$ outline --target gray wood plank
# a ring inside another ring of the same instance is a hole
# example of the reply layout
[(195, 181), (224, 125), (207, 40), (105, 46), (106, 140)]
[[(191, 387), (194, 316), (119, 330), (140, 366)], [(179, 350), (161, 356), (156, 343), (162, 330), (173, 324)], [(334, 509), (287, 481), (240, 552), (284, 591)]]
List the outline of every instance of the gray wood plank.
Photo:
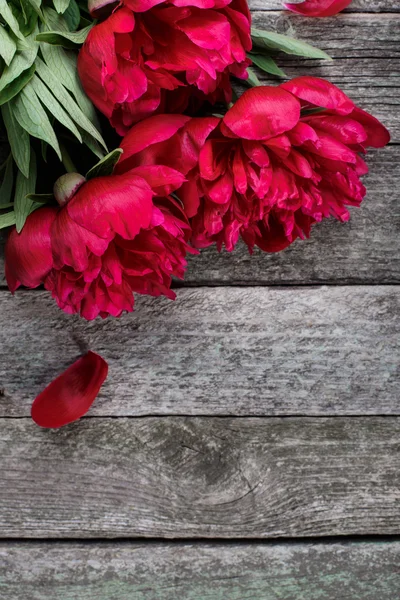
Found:
[(119, 600), (276, 600), (377, 600), (393, 600), (400, 595), (400, 542), (386, 542), (382, 543), (247, 544), (235, 545), (127, 543), (81, 544), (16, 543), (0, 544), (0, 585), (3, 600)]
[(29, 416), (32, 399), (86, 348), (99, 352), (110, 364), (110, 375), (89, 415), (101, 416), (130, 416), (158, 414), (224, 415), (289, 415), (400, 414), (400, 334), (399, 309), (400, 286), (350, 286), (314, 288), (212, 288), (180, 290), (176, 301), (138, 297), (135, 312), (122, 318), (88, 323), (79, 318), (64, 315), (45, 292), (20, 292), (14, 298), (3, 290), (0, 295), (0, 416)]
[[(337, 18), (345, 18), (348, 13), (355, 12), (363, 12), (368, 13), (375, 12), (379, 12), (383, 13), (388, 12), (396, 12), (400, 11), (400, 2), (397, 0), (353, 0), (349, 7)], [(285, 10), (283, 6), (283, 0), (247, 0), (251, 10), (276, 11)]]
[[(399, 100), (398, 92), (400, 69), (399, 45), (400, 37), (400, 14), (349, 14), (327, 19), (308, 19), (292, 13), (253, 11), (252, 15), (254, 26), (262, 29), (274, 30), (308, 42), (326, 51), (335, 61), (303, 60), (280, 54), (277, 61), (290, 78), (308, 74), (329, 79), (343, 89), (356, 103), (376, 116), (390, 128), (393, 142), (400, 142), (400, 120), (398, 112)], [(270, 83), (280, 81), (275, 78), (261, 78)]]
[(32, 538), (149, 537), (270, 538), (339, 535), (400, 534), (400, 419), (395, 417), (311, 418), (207, 418), (155, 417), (151, 418), (87, 419), (61, 430), (42, 430), (28, 419), (0, 419), (0, 530), (4, 537)]
[[(299, 240), (286, 250), (275, 254), (267, 254), (257, 250), (250, 256), (245, 246), (240, 243), (233, 253), (217, 252), (213, 247), (202, 251), (201, 256), (189, 257), (189, 264), (184, 285), (219, 285), (223, 284), (238, 285), (261, 285), (311, 283), (400, 283), (400, 214), (398, 207), (400, 192), (400, 146), (390, 146), (378, 152), (373, 152), (369, 158), (370, 174), (364, 178), (368, 193), (361, 207), (352, 211), (352, 218), (349, 223), (343, 224), (331, 219), (314, 227), (310, 240), (303, 241)], [(0, 287), (2, 280), (4, 269), (0, 242)]]

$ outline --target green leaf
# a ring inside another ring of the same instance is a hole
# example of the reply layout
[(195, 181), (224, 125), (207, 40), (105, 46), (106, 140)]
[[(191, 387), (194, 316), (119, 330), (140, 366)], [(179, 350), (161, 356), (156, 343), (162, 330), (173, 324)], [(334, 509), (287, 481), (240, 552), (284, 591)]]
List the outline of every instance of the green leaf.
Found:
[(1, 111), (4, 123), (7, 131), (7, 135), (13, 157), (18, 168), (27, 178), (29, 173), (30, 155), (31, 150), (30, 145), (30, 141), (28, 133), (22, 128), (16, 120), (11, 110), (9, 102), (1, 107)]
[(52, 31), (39, 33), (36, 37), (36, 41), (40, 42), (44, 42), (52, 45), (61, 46), (68, 49), (76, 49), (80, 47), (84, 42), (90, 30), (93, 26), (93, 23), (87, 27), (76, 32), (62, 32)]
[(76, 31), (80, 24), (81, 18), (79, 7), (75, 0), (70, 0), (69, 5), (63, 16), (67, 24), (69, 31)]
[[(45, 20), (44, 16), (41, 10), (41, 0), (26, 0), (26, 1), (30, 6), (33, 12), (39, 17), (42, 22), (46, 21)], [(21, 4), (22, 2), (25, 0), (22, 0)]]
[(262, 70), (267, 73), (281, 77), (286, 77), (286, 74), (282, 71), (271, 57), (266, 55), (254, 54), (248, 54), (249, 58), (252, 60), (253, 64), (257, 66)]
[(65, 31), (69, 31), (68, 26), (66, 21), (63, 15), (58, 14), (56, 11), (49, 7), (45, 6), (43, 10), (46, 21), (46, 27), (42, 28), (42, 30), (47, 30), (52, 29), (58, 31), (60, 30)]
[(82, 129), (83, 129), (95, 139), (107, 150), (105, 143), (97, 129), (94, 126), (81, 110), (67, 90), (62, 85), (57, 77), (39, 57), (36, 62), (37, 72), (41, 78), (52, 91), (68, 113), (71, 118)]
[(111, 175), (123, 152), (122, 148), (117, 148), (108, 154), (89, 170), (85, 176), (87, 180), (97, 177)]
[(15, 206), (16, 224), (17, 231), (20, 232), (25, 224), (26, 219), (32, 210), (33, 206), (32, 200), (26, 197), (29, 193), (34, 193), (36, 184), (37, 173), (36, 164), (36, 158), (34, 153), (32, 151), (28, 178), (24, 177), (20, 171), (17, 175), (14, 205)]
[[(30, 0), (19, 0), (19, 6), (14, 9), (13, 12), (18, 22), (21, 33), (26, 37), (30, 35), (37, 25), (38, 15), (36, 7), (33, 7)], [(19, 7), (21, 10), (20, 12)]]
[(37, 95), (40, 100), (59, 122), (72, 132), (78, 140), (82, 143), (82, 138), (76, 126), (62, 106), (45, 85), (37, 76), (34, 76), (32, 80), (32, 86)]
[(13, 99), (10, 104), (12, 112), (20, 125), (24, 129), (32, 136), (43, 140), (53, 147), (61, 161), (61, 154), (59, 144), (56, 135), (48, 117), (37, 96), (31, 80), (25, 87), (18, 96)]
[(71, 0), (53, 0), (53, 3), (56, 10), (59, 14), (64, 14), (67, 9), (69, 5), (70, 1)]
[(0, 55), (5, 62), (7, 66), (9, 66), (14, 56), (17, 49), (16, 43), (10, 36), (7, 32), (5, 28), (0, 24)]
[(251, 33), (254, 46), (259, 49), (278, 51), (284, 52), (288, 54), (300, 56), (307, 58), (325, 59), (332, 60), (330, 56), (323, 51), (312, 46), (302, 41), (274, 32), (252, 29)]
[(34, 39), (37, 33), (37, 28), (33, 33), (25, 39), (26, 43), (22, 49), (18, 40), (17, 45), (17, 51), (9, 67), (5, 67), (0, 78), (0, 91), (4, 89), (25, 71), (31, 67), (35, 60), (40, 45), (34, 41)]
[(30, 68), (22, 72), (19, 77), (18, 77), (2, 90), (0, 92), (0, 106), (8, 102), (19, 93), (32, 78), (34, 74), (36, 69), (35, 64), (32, 64)]
[(0, 189), (0, 209), (4, 209), (6, 205), (10, 204), (13, 185), (14, 176), (13, 175), (13, 164), (12, 155), (10, 154), (6, 162), (6, 167), (2, 183)]
[(54, 195), (52, 194), (27, 194), (26, 198), (33, 201), (34, 202), (40, 204), (46, 204), (50, 202), (54, 201)]
[(16, 216), (14, 211), (9, 212), (4, 214), (0, 214), (0, 229), (9, 227), (15, 225), (16, 221)]
[(103, 148), (96, 140), (85, 131), (80, 128), (79, 128), (82, 136), (83, 142), (92, 152), (97, 158), (101, 159), (105, 156)]
[(249, 66), (247, 69), (248, 75), (248, 79), (243, 81), (252, 87), (256, 87), (262, 85), (254, 71)]
[(5, 0), (0, 0), (0, 14), (3, 18), (6, 23), (17, 38), (19, 38), (22, 42), (26, 41), (24, 35), (21, 33), (17, 19), (14, 16), (8, 2)]

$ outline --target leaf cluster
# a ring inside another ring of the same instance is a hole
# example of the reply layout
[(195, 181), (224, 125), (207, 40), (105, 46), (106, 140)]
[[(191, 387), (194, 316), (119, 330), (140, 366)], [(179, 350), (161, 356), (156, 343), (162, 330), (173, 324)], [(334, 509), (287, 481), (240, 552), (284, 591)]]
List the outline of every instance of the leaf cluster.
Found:
[(68, 136), (80, 144), (85, 144), (99, 159), (103, 157), (107, 148), (100, 132), (95, 109), (83, 91), (77, 73), (77, 50), (84, 41), (93, 24), (81, 17), (81, 12), (76, 0), (0, 0), (0, 104), (1, 126), (7, 136), (11, 152), (2, 167), (2, 182), (0, 188), (0, 228), (15, 224), (20, 232), (28, 215), (41, 205), (28, 196), (35, 195), (39, 161), (48, 160), (48, 148), (52, 149), (60, 161), (62, 160), (63, 140)]

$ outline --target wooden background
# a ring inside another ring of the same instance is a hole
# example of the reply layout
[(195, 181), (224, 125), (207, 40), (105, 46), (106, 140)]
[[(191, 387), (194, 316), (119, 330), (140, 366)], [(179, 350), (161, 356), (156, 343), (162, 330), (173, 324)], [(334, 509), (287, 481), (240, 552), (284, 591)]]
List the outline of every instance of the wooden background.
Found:
[[(307, 19), (281, 11), (281, 0), (251, 0), (255, 26), (288, 33), (317, 45), (332, 55), (334, 62), (281, 58), (280, 63), (290, 77), (307, 73), (329, 78), (390, 128), (393, 142), (384, 150), (369, 155), (368, 197), (347, 225), (329, 221), (315, 228), (311, 241), (297, 242), (281, 255), (249, 254), (242, 246), (231, 255), (208, 250), (190, 263), (188, 275), (175, 303), (138, 297), (136, 312), (117, 321), (88, 323), (62, 314), (43, 291), (21, 291), (13, 298), (0, 282), (0, 597), (5, 600), (390, 600), (400, 598), (400, 356), (399, 332), (400, 136), (400, 2), (396, 0), (355, 0), (344, 14), (330, 19)], [(87, 347), (102, 354), (110, 365), (110, 376), (88, 417), (59, 431), (41, 431), (29, 419), (30, 403), (37, 393)]]

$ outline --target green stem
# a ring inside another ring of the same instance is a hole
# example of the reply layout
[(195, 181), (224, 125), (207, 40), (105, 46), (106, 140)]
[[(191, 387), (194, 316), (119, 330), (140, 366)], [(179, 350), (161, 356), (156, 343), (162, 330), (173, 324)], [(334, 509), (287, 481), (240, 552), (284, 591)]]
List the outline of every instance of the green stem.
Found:
[(76, 173), (77, 171), (76, 167), (71, 158), (66, 148), (63, 144), (60, 144), (60, 148), (62, 157), (62, 162), (67, 172), (71, 173)]

